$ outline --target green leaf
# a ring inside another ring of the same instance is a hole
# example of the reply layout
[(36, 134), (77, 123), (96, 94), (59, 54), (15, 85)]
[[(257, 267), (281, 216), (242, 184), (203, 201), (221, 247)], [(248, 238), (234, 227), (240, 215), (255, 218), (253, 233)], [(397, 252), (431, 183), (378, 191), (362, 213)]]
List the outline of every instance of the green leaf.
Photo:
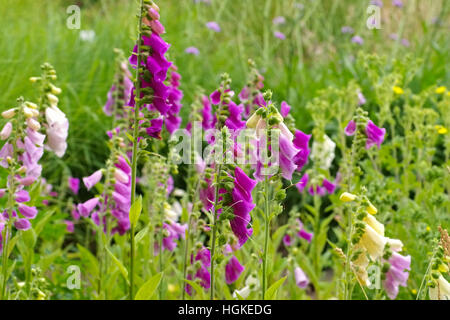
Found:
[(107, 248), (105, 248), (108, 253), (117, 267), (119, 268), (119, 270), (126, 281), (129, 285), (128, 275), (128, 271), (127, 270), (120, 260)]
[(193, 288), (199, 296), (199, 299), (197, 300), (205, 300), (204, 291), (205, 290), (196, 283), (196, 282), (189, 280), (185, 279), (184, 281), (186, 282), (193, 287)]
[(141, 287), (136, 294), (135, 299), (136, 300), (150, 300), (153, 295), (160, 284), (161, 280), (163, 276), (163, 272), (161, 272), (155, 275), (142, 285)]
[(148, 232), (150, 228), (148, 224), (146, 227), (141, 230), (136, 234), (135, 239), (136, 243), (139, 243), (145, 236)]
[(55, 210), (51, 210), (51, 211), (46, 212), (43, 218), (42, 217), (36, 225), (35, 225), (33, 229), (35, 230), (36, 236), (39, 236), (46, 224), (53, 214), (54, 214)]
[(288, 276), (285, 276), (277, 281), (268, 288), (265, 293), (265, 299), (268, 300), (272, 300), (274, 299), (278, 289), (283, 284), (287, 277)]
[(142, 196), (139, 196), (139, 197), (133, 204), (130, 209), (129, 216), (130, 223), (133, 229), (135, 227), (139, 219), (142, 209)]
[(80, 256), (82, 261), (90, 272), (91, 272), (91, 274), (97, 277), (98, 277), (99, 273), (99, 268), (97, 260), (95, 256), (87, 249), (79, 244), (77, 244), (77, 247), (80, 253)]

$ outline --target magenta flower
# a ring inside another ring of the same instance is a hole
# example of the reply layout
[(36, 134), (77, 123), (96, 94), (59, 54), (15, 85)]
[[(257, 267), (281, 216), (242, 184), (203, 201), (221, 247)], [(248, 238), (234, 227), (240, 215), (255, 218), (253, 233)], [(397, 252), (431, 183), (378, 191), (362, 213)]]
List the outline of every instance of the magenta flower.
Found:
[(308, 278), (301, 268), (297, 266), (294, 270), (295, 279), (296, 285), (300, 288), (304, 289), (308, 286), (309, 282), (309, 280)]
[(230, 114), (226, 120), (225, 125), (232, 130), (237, 131), (242, 129), (245, 127), (246, 123), (245, 121), (242, 121), (242, 114), (244, 110), (244, 109), (243, 105), (237, 105), (232, 101), (226, 106), (228, 106), (228, 110)]
[(163, 123), (163, 118), (155, 118), (150, 121), (150, 127), (147, 128), (146, 131), (149, 136), (159, 139), (161, 139), (161, 134)]
[(301, 220), (299, 219), (297, 219), (298, 228), (300, 229), (297, 234), (299, 237), (304, 239), (310, 243), (312, 239), (314, 234), (306, 231), (303, 227), (303, 224)]
[(89, 191), (93, 186), (94, 186), (101, 180), (102, 176), (102, 170), (98, 170), (91, 175), (92, 176), (85, 177), (82, 179), (84, 184)]
[(185, 53), (194, 55), (196, 56), (200, 54), (200, 52), (198, 48), (192, 46), (190, 47), (189, 47), (185, 49)]
[(302, 193), (308, 184), (309, 180), (309, 176), (308, 173), (305, 173), (300, 180), (296, 185), (296, 187), (300, 193)]
[(28, 192), (25, 190), (23, 189), (16, 192), (15, 197), (16, 202), (20, 203), (25, 202), (26, 202), (30, 201), (30, 197)]
[(286, 103), (288, 102), (282, 101), (280, 109), (280, 112), (283, 117), (283, 118), (287, 117), (287, 116), (289, 113), (291, 109), (291, 106)]
[(379, 149), (383, 141), (385, 136), (386, 130), (387, 129), (381, 128), (380, 128), (374, 124), (370, 119), (369, 121), (366, 128), (367, 141), (366, 142), (366, 149), (368, 149), (374, 145), (377, 145)]
[(216, 32), (220, 32), (221, 30), (221, 29), (218, 23), (213, 21), (206, 23), (206, 27), (211, 30)]
[(78, 194), (79, 190), (80, 180), (78, 178), (70, 177), (69, 176), (68, 181), (69, 187), (72, 192), (76, 195)]
[(275, 37), (281, 40), (285, 40), (286, 38), (285, 34), (281, 32), (277, 31), (275, 31), (274, 34)]
[(410, 270), (411, 256), (403, 256), (397, 253), (398, 252), (393, 252), (392, 256), (389, 259), (390, 267), (386, 275), (386, 279), (383, 281), (383, 285), (389, 298), (394, 300), (397, 296), (399, 291), (399, 286), (406, 287), (409, 274), (408, 270)]
[(345, 134), (348, 136), (353, 136), (356, 131), (356, 122), (353, 120), (351, 120), (347, 125), (344, 130)]
[(5, 143), (0, 151), (0, 166), (7, 168), (9, 167), (7, 160), (8, 157), (12, 157), (13, 153), (13, 145), (9, 143)]
[(24, 204), (19, 204), (18, 206), (18, 210), (25, 218), (30, 219), (34, 219), (36, 216), (38, 212), (35, 206), (31, 207)]
[(236, 167), (234, 173), (235, 179), (234, 183), (235, 187), (232, 191), (232, 196), (233, 204), (231, 205), (235, 217), (230, 221), (231, 229), (238, 239), (239, 246), (242, 246), (252, 234), (253, 229), (247, 227), (251, 219), (250, 213), (256, 205), (253, 202), (252, 195), (251, 193), (257, 182), (249, 178), (241, 168)]
[(285, 246), (291, 246), (293, 242), (293, 238), (288, 234), (286, 234), (283, 238), (283, 242)]
[(31, 228), (31, 224), (28, 220), (23, 218), (19, 218), (14, 221), (14, 226), (19, 230), (23, 230), (23, 231), (27, 230)]
[(334, 192), (336, 188), (336, 184), (326, 179), (324, 179), (322, 184), (325, 189), (326, 189), (329, 194), (335, 193)]
[(79, 204), (78, 203), (77, 209), (81, 216), (86, 217), (88, 217), (92, 211), (99, 203), (99, 199), (95, 197), (83, 203)]
[(234, 255), (230, 260), (225, 267), (225, 274), (226, 284), (230, 284), (236, 281), (245, 269), (244, 266), (242, 266), (238, 260)]
[(219, 90), (215, 90), (212, 94), (211, 92), (210, 99), (212, 104), (217, 105), (220, 103), (221, 94)]
[(312, 135), (308, 135), (299, 130), (296, 130), (293, 142), (294, 145), (298, 150), (296, 154), (293, 159), (294, 162), (297, 166), (296, 170), (299, 171), (305, 166), (308, 160), (308, 157), (310, 153), (309, 145), (309, 141)]
[(66, 223), (66, 228), (67, 232), (72, 233), (74, 232), (74, 223), (72, 221), (68, 220), (64, 220), (65, 225)]

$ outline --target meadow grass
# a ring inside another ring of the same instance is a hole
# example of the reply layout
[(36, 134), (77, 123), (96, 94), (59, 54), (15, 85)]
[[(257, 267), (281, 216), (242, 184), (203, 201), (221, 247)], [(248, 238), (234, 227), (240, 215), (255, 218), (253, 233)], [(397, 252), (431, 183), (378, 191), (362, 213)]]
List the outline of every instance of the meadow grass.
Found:
[[(297, 127), (305, 131), (312, 127), (311, 118), (305, 108), (306, 104), (322, 89), (344, 85), (352, 78), (364, 85), (365, 74), (351, 63), (359, 50), (386, 55), (391, 58), (400, 57), (410, 54), (416, 58), (423, 58), (424, 62), (413, 83), (416, 91), (436, 83), (448, 83), (450, 77), (448, 60), (449, 52), (448, 30), (448, 8), (443, 8), (445, 1), (411, 1), (403, 11), (386, 5), (382, 12), (382, 30), (370, 31), (366, 27), (368, 1), (321, 0), (311, 1), (234, 0), (214, 1), (209, 5), (188, 0), (165, 0), (159, 5), (163, 7), (162, 21), (167, 31), (165, 38), (171, 45), (169, 57), (176, 62), (183, 77), (181, 86), (185, 94), (183, 115), (189, 114), (189, 106), (199, 86), (204, 88), (206, 93), (211, 92), (217, 85), (221, 72), (228, 72), (233, 80), (233, 87), (237, 90), (245, 85), (248, 59), (254, 59), (266, 79), (266, 87), (274, 91), (274, 101), (286, 100), (292, 105)], [(52, 63), (60, 76), (58, 81), (64, 92), (61, 105), (70, 120), (69, 150), (64, 161), (53, 159), (45, 170), (56, 178), (64, 166), (74, 175), (82, 176), (100, 165), (106, 157), (105, 132), (109, 124), (101, 109), (112, 81), (114, 58), (113, 48), (120, 48), (128, 53), (134, 42), (136, 1), (115, 0), (83, 1), (30, 1), (3, 0), (1, 6), (0, 69), (0, 106), (9, 108), (20, 94), (30, 99), (36, 97), (36, 90), (27, 85), (28, 77), (39, 74), (39, 65), (45, 61)], [(81, 30), (95, 30), (94, 42), (80, 40), (80, 31), (66, 28), (67, 7), (73, 3), (81, 5)], [(343, 25), (352, 26), (365, 40), (363, 47), (350, 42), (350, 37), (340, 32)], [(398, 32), (410, 41), (411, 47), (407, 48), (389, 38), (389, 34)], [(223, 30), (219, 34), (204, 27), (207, 21), (217, 21)], [(272, 19), (280, 14), (286, 17), (286, 24), (278, 27), (273, 26)], [(184, 51), (187, 46), (195, 46), (201, 51), (199, 56), (188, 55)], [(272, 33), (276, 30), (286, 33), (287, 40), (276, 39)], [(437, 17), (441, 17), (441, 25), (430, 23)]]

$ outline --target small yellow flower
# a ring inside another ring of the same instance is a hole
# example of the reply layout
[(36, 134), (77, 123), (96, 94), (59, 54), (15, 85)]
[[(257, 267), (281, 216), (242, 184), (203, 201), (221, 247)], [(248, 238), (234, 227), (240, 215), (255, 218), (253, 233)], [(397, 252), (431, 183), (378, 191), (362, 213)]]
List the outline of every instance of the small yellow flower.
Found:
[(436, 125), (435, 127), (438, 133), (439, 134), (444, 135), (442, 134), (446, 134), (448, 133), (448, 129), (441, 125)]
[(431, 229), (428, 225), (426, 228), (427, 233), (428, 232), (432, 231), (431, 230)]
[(169, 284), (168, 287), (168, 291), (173, 293), (174, 292), (176, 291), (176, 286), (172, 284)]
[(445, 264), (440, 264), (438, 269), (439, 271), (439, 272), (443, 273), (447, 273), (449, 270), (447, 265)]
[(342, 193), (339, 199), (344, 202), (350, 202), (355, 200), (356, 199), (356, 195), (346, 192)]
[(444, 94), (446, 92), (446, 88), (445, 86), (441, 86), (439, 87), (435, 90), (436, 94)]
[(400, 87), (398, 86), (394, 86), (393, 89), (394, 93), (398, 95), (400, 95), (404, 94), (404, 90)]
[(366, 209), (367, 213), (374, 215), (378, 213), (376, 212), (378, 212), (376, 207), (371, 203), (369, 201), (369, 205)]
[(411, 292), (412, 294), (416, 295), (417, 294), (417, 290), (416, 289), (412, 289)]

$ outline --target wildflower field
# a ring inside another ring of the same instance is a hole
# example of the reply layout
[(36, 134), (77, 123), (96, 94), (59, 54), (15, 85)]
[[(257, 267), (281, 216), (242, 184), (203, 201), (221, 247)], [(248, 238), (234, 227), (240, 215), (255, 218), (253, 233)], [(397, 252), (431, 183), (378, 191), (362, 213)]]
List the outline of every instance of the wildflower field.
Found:
[(450, 38), (450, 0), (187, 0), (0, 0), (0, 300), (450, 300)]

